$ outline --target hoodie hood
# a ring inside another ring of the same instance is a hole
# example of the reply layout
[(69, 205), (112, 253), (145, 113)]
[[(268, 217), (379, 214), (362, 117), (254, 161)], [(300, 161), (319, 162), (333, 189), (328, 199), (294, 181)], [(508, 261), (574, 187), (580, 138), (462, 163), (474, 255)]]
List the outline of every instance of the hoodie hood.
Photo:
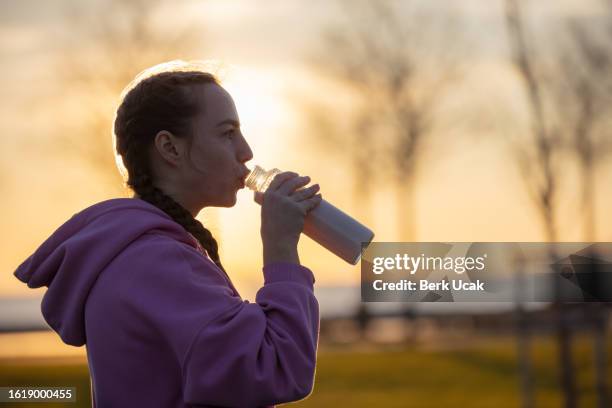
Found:
[(29, 257), (15, 270), (14, 275), (31, 288), (48, 287), (42, 301), (41, 308), (43, 316), (52, 329), (56, 331), (65, 343), (76, 346), (81, 346), (86, 343), (85, 328), (85, 306), (88, 296), (98, 277), (109, 263), (131, 243), (146, 233), (154, 232), (172, 237), (197, 249), (199, 244), (196, 239), (164, 212), (146, 201), (135, 198), (119, 198), (98, 203), (74, 215), (60, 227)]

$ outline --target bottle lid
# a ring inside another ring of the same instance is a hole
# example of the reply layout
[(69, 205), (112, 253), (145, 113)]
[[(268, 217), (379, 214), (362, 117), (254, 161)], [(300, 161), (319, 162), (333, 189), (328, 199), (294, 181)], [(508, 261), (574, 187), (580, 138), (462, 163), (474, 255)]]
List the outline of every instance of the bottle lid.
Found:
[(274, 178), (275, 175), (281, 172), (280, 170), (275, 168), (269, 171), (267, 171), (260, 166), (256, 165), (247, 177), (245, 181), (245, 185), (250, 189), (254, 191), (263, 192), (266, 190)]
[(265, 175), (266, 171), (262, 168), (260, 166), (256, 165), (251, 171), (247, 177), (245, 181), (245, 185), (250, 189), (254, 191), (260, 191), (261, 184), (265, 181)]

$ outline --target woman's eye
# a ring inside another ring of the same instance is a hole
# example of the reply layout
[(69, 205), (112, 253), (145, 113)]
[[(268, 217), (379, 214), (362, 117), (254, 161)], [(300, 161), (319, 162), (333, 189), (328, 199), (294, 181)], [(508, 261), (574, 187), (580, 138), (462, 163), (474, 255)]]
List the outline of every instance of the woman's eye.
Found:
[(230, 138), (234, 137), (235, 129), (231, 129), (223, 133), (223, 136)]

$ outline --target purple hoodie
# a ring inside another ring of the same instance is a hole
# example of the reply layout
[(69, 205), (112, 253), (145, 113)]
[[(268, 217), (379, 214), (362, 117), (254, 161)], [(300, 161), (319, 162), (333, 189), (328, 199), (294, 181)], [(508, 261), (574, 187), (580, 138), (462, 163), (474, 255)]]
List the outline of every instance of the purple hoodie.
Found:
[(275, 263), (263, 267), (264, 286), (258, 290), (254, 304), (242, 299), (229, 280), (201, 249), (196, 239), (161, 210), (143, 200), (126, 198), (104, 201), (77, 213), (52, 234), (15, 272), (15, 276), (32, 288), (48, 286), (41, 307), (44, 318), (65, 343), (76, 346), (86, 345), (96, 407), (184, 407), (193, 405), (223, 407), (257, 407), (306, 398), (313, 388), (319, 323), (318, 304), (313, 292), (314, 276), (310, 270), (297, 264)]

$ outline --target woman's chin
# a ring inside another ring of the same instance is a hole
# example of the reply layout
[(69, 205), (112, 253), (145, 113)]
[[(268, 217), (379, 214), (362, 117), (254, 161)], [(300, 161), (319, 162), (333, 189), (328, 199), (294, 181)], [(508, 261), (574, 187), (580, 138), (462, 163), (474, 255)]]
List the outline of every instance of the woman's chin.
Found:
[(232, 207), (236, 205), (237, 201), (237, 197), (235, 196), (233, 196), (229, 203), (225, 206), (228, 207)]
[(233, 207), (237, 202), (237, 192), (233, 192), (235, 193), (229, 195), (224, 201), (217, 206), (221, 207)]
[(239, 189), (235, 188), (236, 189), (227, 190), (222, 193), (224, 194), (216, 194), (212, 197), (209, 197), (207, 206), (212, 207), (232, 207), (236, 205), (237, 201), (237, 196)]
[(213, 201), (209, 201), (206, 205), (203, 206), (203, 208), (208, 207), (216, 207), (227, 208), (235, 206), (237, 202), (237, 198), (235, 194), (232, 196), (230, 196), (226, 198), (221, 198), (217, 200)]

